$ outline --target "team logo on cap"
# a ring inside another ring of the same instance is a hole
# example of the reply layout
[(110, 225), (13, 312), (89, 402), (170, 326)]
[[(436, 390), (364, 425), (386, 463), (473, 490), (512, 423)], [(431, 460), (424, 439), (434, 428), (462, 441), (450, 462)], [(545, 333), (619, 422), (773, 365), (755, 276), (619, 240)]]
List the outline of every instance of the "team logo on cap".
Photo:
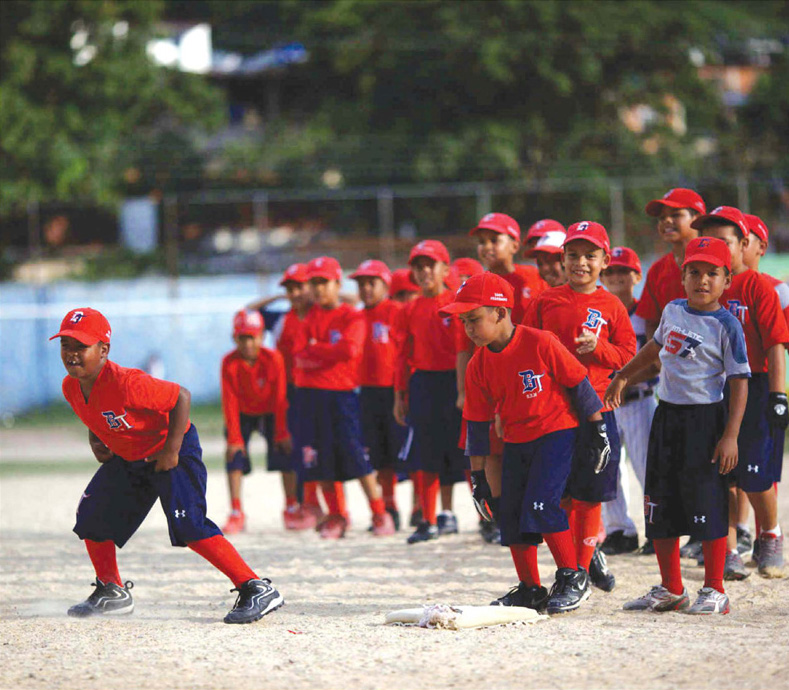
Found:
[(709, 238), (702, 238), (698, 243), (697, 247), (699, 248), (703, 248), (707, 247), (710, 243), (710, 242)]
[(577, 227), (576, 228), (576, 232), (584, 232), (589, 227), (590, 223), (586, 221), (582, 221), (584, 222), (579, 223)]
[(486, 222), (493, 219), (495, 217), (493, 213), (488, 213), (490, 214), (486, 214), (482, 219), (482, 221)]
[(70, 319), (71, 324), (72, 323), (79, 323), (84, 317), (84, 313), (81, 311), (75, 311), (72, 315)]
[(618, 258), (624, 255), (624, 251), (621, 247), (617, 247), (613, 249), (612, 255), (614, 258)]
[(501, 301), (506, 302), (507, 298), (504, 294), (500, 292), (497, 292), (492, 295), (488, 298), (492, 301)]
[(723, 209), (724, 208), (723, 206), (719, 206), (712, 211), (710, 215), (716, 215), (720, 213)]
[(667, 199), (668, 198), (674, 193), (675, 189), (670, 189), (665, 195), (664, 193), (663, 199)]
[(535, 374), (533, 370), (529, 369), (517, 373), (522, 378), (523, 388), (522, 393), (527, 395), (527, 398), (533, 398), (543, 390), (541, 379), (545, 374)]

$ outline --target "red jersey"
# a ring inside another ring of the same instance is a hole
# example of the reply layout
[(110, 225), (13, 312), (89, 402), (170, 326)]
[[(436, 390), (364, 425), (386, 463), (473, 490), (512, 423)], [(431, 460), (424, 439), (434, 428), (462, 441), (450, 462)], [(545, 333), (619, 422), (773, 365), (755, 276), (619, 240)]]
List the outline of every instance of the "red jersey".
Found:
[[(609, 383), (612, 371), (622, 368), (636, 354), (636, 337), (626, 309), (620, 300), (600, 286), (591, 294), (576, 293), (568, 284), (547, 289), (530, 305), (524, 325), (531, 326), (556, 333), (561, 343), (587, 368), (590, 382), (601, 400)], [(575, 355), (578, 344), (574, 341), (586, 328), (597, 335), (598, 341), (594, 352), (582, 355)]]
[(760, 274), (774, 287), (779, 299), (780, 307), (789, 326), (789, 285), (785, 282), (765, 273)]
[(295, 343), (302, 326), (302, 320), (298, 315), (295, 309), (291, 309), (283, 318), (280, 334), (276, 344), (276, 347), (283, 357), (287, 380), (288, 383), (294, 383), (294, 363), (293, 356)]
[(411, 370), (438, 371), (446, 371), (455, 370), (458, 344), (463, 338), (467, 339), (460, 320), (456, 318), (443, 317), (438, 314), (439, 309), (454, 300), (454, 291), (445, 290), (435, 297), (420, 296), (403, 306), (396, 319), (396, 327), (400, 334), (400, 338), (395, 375), (395, 388), (399, 391), (407, 391)]
[(549, 286), (542, 280), (536, 267), (527, 265), (515, 265), (515, 269), (512, 273), (500, 276), (512, 285), (514, 292), (515, 303), (512, 312), (512, 319), (514, 323), (520, 323), (524, 315), (525, 305), (532, 299), (536, 297)]
[(286, 377), (283, 357), (278, 351), (261, 347), (256, 361), (250, 365), (235, 349), (222, 359), (221, 375), (222, 405), (228, 444), (243, 445), (243, 439), (240, 426), (240, 414), (255, 416), (274, 413), (275, 423), (275, 442), (286, 440), (289, 436), (286, 424), (286, 414), (288, 406)]
[[(113, 453), (128, 461), (137, 461), (154, 455), (164, 447), (168, 432), (169, 413), (177, 403), (180, 390), (179, 384), (157, 379), (138, 369), (122, 367), (108, 360), (101, 369), (86, 402), (82, 393), (78, 379), (67, 376), (63, 379), (62, 388), (64, 396), (79, 418)], [(187, 421), (184, 433), (189, 429), (191, 422)]]
[(778, 295), (773, 286), (763, 275), (749, 269), (737, 275), (732, 275), (732, 283), (719, 300), (720, 304), (728, 309), (741, 323), (744, 331), (750, 368), (753, 373), (763, 373), (767, 371), (767, 350), (777, 344), (789, 344), (789, 330), (785, 319), (776, 318), (781, 309)]
[(363, 354), (361, 359), (360, 380), (362, 386), (381, 387), (392, 387), (394, 383), (399, 337), (399, 333), (395, 324), (397, 316), (402, 307), (399, 303), (386, 299), (372, 307), (362, 310), (366, 326)]
[(663, 310), (667, 304), (675, 299), (686, 298), (681, 270), (674, 257), (673, 253), (669, 253), (654, 263), (647, 272), (646, 282), (635, 314), (654, 326), (658, 324)]
[(300, 387), (339, 391), (351, 391), (359, 386), (359, 369), (364, 344), (365, 324), (363, 314), (347, 304), (343, 304), (328, 310), (316, 304), (310, 309), (302, 323), (294, 348), (294, 372), (295, 384)]
[(562, 345), (554, 334), (517, 325), (513, 337), (504, 349), (496, 354), (486, 347), (479, 348), (469, 363), (466, 375), (466, 393), (463, 417), (469, 421), (491, 421), (496, 411), (501, 415), (504, 441), (510, 443), (525, 443), (553, 432), (578, 426), (578, 420), (566, 388), (576, 387), (587, 375), (585, 367)]

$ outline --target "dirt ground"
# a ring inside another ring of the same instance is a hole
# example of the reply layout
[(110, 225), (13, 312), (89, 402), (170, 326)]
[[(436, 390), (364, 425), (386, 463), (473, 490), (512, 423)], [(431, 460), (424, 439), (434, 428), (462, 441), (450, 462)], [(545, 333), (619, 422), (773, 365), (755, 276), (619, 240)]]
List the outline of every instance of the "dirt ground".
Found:
[[(623, 602), (644, 592), (659, 580), (655, 558), (631, 555), (610, 558), (619, 586), (609, 595), (596, 590), (580, 611), (531, 625), (513, 625), (458, 632), (383, 626), (387, 611), (429, 603), (486, 604), (516, 583), (507, 549), (481, 543), (467, 488), (460, 484), (455, 491), (461, 534), (422, 545), (406, 546), (405, 533), (378, 539), (366, 533), (370, 515), (358, 485), (347, 488), (354, 526), (341, 542), (322, 542), (316, 533), (285, 533), (281, 523), (282, 496), (277, 476), (257, 470), (244, 483), (249, 530), (232, 541), (260, 575), (270, 577), (286, 598), (286, 606), (251, 626), (227, 626), (221, 620), (235, 599), (225, 578), (188, 549), (170, 548), (163, 514), (156, 505), (140, 531), (118, 555), (122, 577), (134, 581), (135, 612), (127, 618), (74, 620), (66, 616), (67, 607), (90, 594), (93, 575), (84, 547), (71, 531), (76, 504), (92, 470), (35, 473), (33, 457), (30, 470), (0, 473), (0, 688), (99, 690), (130, 688), (283, 689), (347, 687), (362, 690), (413, 688), (716, 688), (789, 688), (789, 657), (785, 651), (789, 618), (789, 580), (765, 580), (754, 574), (744, 582), (728, 583), (733, 613), (724, 617), (696, 618), (680, 614), (628, 614), (621, 610)], [(228, 507), (223, 473), (211, 471), (208, 490), (209, 516), (221, 523)], [(685, 560), (682, 569), (689, 591), (701, 587), (704, 571)], [(20, 434), (0, 433), (1, 458), (20, 456), (11, 451), (25, 439)], [(542, 546), (539, 558), (544, 585), (553, 581), (550, 553)], [(397, 487), (402, 511), (410, 511), (410, 485)], [(64, 466), (80, 455), (78, 450), (61, 447)], [(789, 498), (781, 498), (781, 521), (789, 526)], [(39, 445), (58, 457), (58, 445), (44, 442)]]

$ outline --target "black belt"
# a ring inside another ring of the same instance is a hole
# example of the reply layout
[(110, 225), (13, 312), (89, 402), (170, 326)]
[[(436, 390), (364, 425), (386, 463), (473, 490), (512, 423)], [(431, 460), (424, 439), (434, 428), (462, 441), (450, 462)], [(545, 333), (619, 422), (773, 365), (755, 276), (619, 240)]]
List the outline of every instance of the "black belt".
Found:
[(650, 397), (654, 394), (654, 389), (651, 387), (647, 389), (635, 389), (625, 392), (623, 399), (623, 403), (626, 403)]

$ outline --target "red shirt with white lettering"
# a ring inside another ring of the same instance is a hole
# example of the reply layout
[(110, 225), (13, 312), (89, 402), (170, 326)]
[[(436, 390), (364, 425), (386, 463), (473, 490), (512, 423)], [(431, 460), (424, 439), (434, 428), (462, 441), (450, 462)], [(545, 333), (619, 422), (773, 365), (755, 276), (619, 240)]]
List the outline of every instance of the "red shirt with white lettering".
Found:
[(395, 373), (395, 388), (399, 391), (407, 391), (411, 370), (436, 371), (455, 371), (457, 353), (459, 349), (458, 343), (464, 339), (469, 342), (459, 319), (439, 316), (438, 310), (454, 300), (454, 291), (445, 290), (435, 297), (420, 296), (403, 306), (396, 319), (396, 327), (401, 335)]
[(399, 337), (399, 333), (395, 324), (397, 316), (402, 307), (400, 303), (385, 299), (372, 307), (363, 309), (366, 330), (363, 353), (361, 361), (360, 380), (362, 386), (377, 387), (392, 387), (394, 383)]
[(785, 319), (777, 318), (781, 309), (778, 295), (773, 285), (764, 275), (749, 269), (737, 275), (732, 275), (732, 283), (729, 289), (725, 290), (719, 301), (721, 305), (728, 309), (741, 323), (744, 331), (750, 368), (753, 373), (763, 373), (767, 371), (767, 351), (776, 344), (789, 344), (789, 330)]
[(294, 376), (296, 386), (323, 390), (350, 391), (360, 386), (359, 368), (364, 345), (365, 325), (363, 314), (347, 304), (342, 304), (334, 308), (327, 309), (315, 304), (308, 312), (303, 322), (294, 346)]
[(562, 345), (553, 333), (517, 325), (513, 337), (501, 352), (493, 352), (487, 347), (478, 348), (470, 362), (466, 374), (466, 393), (463, 416), (468, 421), (491, 421), (498, 410), (502, 420), (504, 441), (510, 443), (525, 443), (553, 432), (578, 426), (578, 419), (566, 389), (579, 385), (587, 375), (586, 368)]
[(240, 414), (255, 416), (274, 413), (275, 442), (286, 440), (289, 436), (286, 424), (286, 413), (288, 408), (286, 375), (283, 357), (278, 351), (261, 347), (257, 358), (254, 363), (249, 363), (235, 350), (225, 355), (222, 361), (221, 374), (222, 405), (227, 437), (227, 443), (233, 445), (244, 445), (240, 425)]
[[(636, 354), (636, 337), (627, 310), (619, 299), (600, 286), (590, 294), (577, 293), (568, 284), (545, 290), (529, 308), (524, 325), (550, 331), (556, 334), (561, 342), (587, 369), (590, 382), (601, 400), (609, 383), (611, 373), (623, 367)], [(596, 349), (590, 353), (579, 355), (575, 352), (579, 345), (574, 341), (587, 328), (598, 337)]]
[(675, 299), (685, 298), (686, 294), (682, 282), (682, 272), (672, 252), (658, 260), (648, 269), (645, 285), (635, 314), (654, 326), (658, 324), (664, 308), (667, 304)]
[[(102, 368), (91, 390), (88, 400), (84, 399), (78, 379), (68, 376), (63, 379), (62, 388), (64, 396), (80, 419), (113, 453), (128, 461), (137, 461), (154, 455), (164, 447), (168, 432), (169, 414), (179, 400), (180, 384), (157, 379), (138, 369), (122, 367), (111, 361), (107, 361)], [(192, 424), (188, 419), (184, 434)]]

